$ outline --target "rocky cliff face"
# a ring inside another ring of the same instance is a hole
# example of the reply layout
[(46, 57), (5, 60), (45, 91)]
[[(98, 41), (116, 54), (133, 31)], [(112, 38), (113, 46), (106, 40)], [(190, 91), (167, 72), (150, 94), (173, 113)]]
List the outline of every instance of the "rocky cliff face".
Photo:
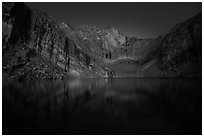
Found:
[[(121, 33), (114, 27), (107, 27), (101, 28), (93, 26), (82, 25), (75, 29), (68, 25), (62, 22), (59, 22), (45, 13), (30, 9), (23, 3), (3, 3), (3, 39), (3, 70), (9, 77), (13, 76), (18, 78), (23, 76), (27, 77), (31, 77), (30, 74), (34, 77), (52, 78), (77, 77), (128, 77), (161, 76), (168, 76), (189, 75), (186, 70), (189, 63), (195, 63), (200, 64), (201, 60), (201, 19), (202, 21), (201, 14), (178, 25), (169, 32), (170, 33), (156, 39), (145, 39), (129, 38)], [(31, 66), (38, 69), (29, 69)], [(194, 77), (194, 72), (190, 74)], [(185, 64), (186, 66), (181, 69)], [(177, 72), (172, 74), (171, 72)]]
[[(88, 50), (89, 46), (82, 47), (87, 44), (84, 40), (84, 36), (78, 35), (78, 34), (82, 34), (78, 30), (74, 31), (67, 25), (63, 23), (58, 22), (46, 14), (35, 10), (31, 10), (26, 7), (23, 3), (15, 3), (10, 10), (6, 12), (8, 16), (5, 20), (4, 23), (6, 27), (10, 24), (10, 31), (6, 31), (5, 37), (6, 37), (5, 44), (4, 53), (6, 53), (8, 48), (10, 52), (13, 47), (18, 48), (22, 47), (22, 45), (26, 45), (26, 49), (34, 51), (43, 58), (55, 64), (63, 70), (64, 70), (66, 75), (70, 75), (84, 77), (106, 77), (111, 74), (112, 75), (110, 71), (101, 60), (101, 58), (97, 57), (93, 57), (97, 55), (89, 54), (93, 51)], [(14, 20), (11, 24), (6, 22), (10, 20)], [(15, 62), (14, 64), (10, 64), (10, 66), (15, 66)], [(5, 5), (9, 5), (7, 2)], [(75, 35), (75, 31), (77, 33), (77, 35)], [(8, 58), (7, 56), (4, 58)], [(5, 65), (7, 65), (5, 61)]]

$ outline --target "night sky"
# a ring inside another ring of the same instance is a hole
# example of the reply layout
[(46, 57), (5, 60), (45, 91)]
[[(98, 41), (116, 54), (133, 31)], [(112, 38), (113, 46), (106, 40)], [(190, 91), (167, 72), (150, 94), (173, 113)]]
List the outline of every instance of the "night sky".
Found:
[(81, 24), (89, 25), (104, 26), (115, 26), (122, 33), (128, 36), (135, 36), (139, 38), (149, 38), (156, 37), (163, 33), (167, 33), (172, 27), (178, 23), (182, 22), (191, 17), (202, 11), (202, 3), (195, 2), (193, 3), (159, 3), (158, 2), (152, 3), (140, 3), (136, 2), (132, 3), (128, 2), (128, 3), (121, 2), (113, 3), (104, 3), (100, 2), (92, 3), (88, 2), (84, 3), (71, 3), (69, 2), (65, 3), (59, 2), (61, 3), (39, 3), (25, 3), (31, 8), (32, 8), (47, 12), (51, 16), (72, 26), (75, 27)]

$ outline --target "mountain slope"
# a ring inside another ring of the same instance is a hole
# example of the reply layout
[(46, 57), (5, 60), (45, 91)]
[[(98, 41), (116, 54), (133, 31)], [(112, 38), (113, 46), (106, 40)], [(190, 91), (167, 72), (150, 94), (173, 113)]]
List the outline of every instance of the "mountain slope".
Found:
[(188, 20), (175, 26), (168, 34), (163, 37), (161, 44), (162, 48), (161, 49), (159, 61), (159, 66), (161, 70), (165, 71), (166, 75), (187, 76), (201, 76), (202, 68), (202, 14), (200, 13)]

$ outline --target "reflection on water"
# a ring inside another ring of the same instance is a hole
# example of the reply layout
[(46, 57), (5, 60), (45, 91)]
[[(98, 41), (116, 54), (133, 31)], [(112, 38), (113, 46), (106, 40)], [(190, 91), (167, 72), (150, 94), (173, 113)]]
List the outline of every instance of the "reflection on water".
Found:
[(22, 83), (7, 81), (3, 83), (2, 98), (3, 102), (2, 106), (3, 134), (202, 134), (201, 130), (202, 126), (202, 86), (201, 79), (153, 79), (140, 78), (136, 79), (72, 79), (65, 81), (52, 81), (20, 82)]

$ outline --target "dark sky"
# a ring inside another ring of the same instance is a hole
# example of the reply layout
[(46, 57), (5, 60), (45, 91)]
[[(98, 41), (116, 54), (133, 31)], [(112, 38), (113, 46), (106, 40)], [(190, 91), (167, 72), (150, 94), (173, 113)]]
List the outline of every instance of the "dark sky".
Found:
[(166, 33), (175, 25), (180, 22), (184, 21), (202, 11), (202, 3), (195, 2), (193, 3), (183, 3), (185, 2), (179, 3), (167, 3), (169, 2), (161, 3), (157, 2), (153, 3), (145, 2), (146, 3), (133, 2), (101, 3), (103, 2), (89, 3), (91, 2), (81, 3), (73, 3), (69, 2), (65, 3), (64, 2), (54, 3), (40, 3), (34, 2), (36, 3), (26, 3), (29, 7), (43, 11), (47, 12), (51, 16), (59, 20), (69, 24), (74, 27), (75, 27), (81, 24), (101, 26), (115, 26), (119, 31), (128, 36), (135, 36), (139, 38), (143, 38), (156, 37), (162, 33)]

